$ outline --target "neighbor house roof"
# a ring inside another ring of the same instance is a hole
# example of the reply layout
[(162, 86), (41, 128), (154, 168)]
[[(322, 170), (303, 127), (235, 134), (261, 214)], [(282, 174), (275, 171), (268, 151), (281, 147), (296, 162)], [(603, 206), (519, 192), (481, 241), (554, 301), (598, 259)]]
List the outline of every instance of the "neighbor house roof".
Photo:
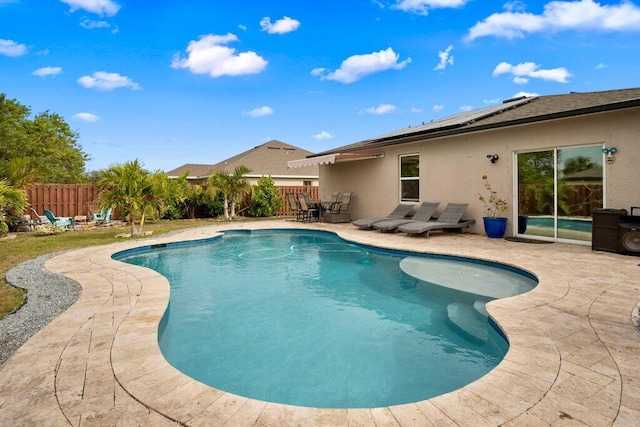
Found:
[(287, 169), (287, 161), (303, 159), (314, 153), (276, 140), (273, 140), (215, 164), (186, 164), (165, 173), (170, 177), (177, 177), (188, 172), (188, 179), (200, 179), (209, 177), (217, 169), (231, 174), (239, 166), (245, 166), (253, 171), (245, 176), (258, 176), (269, 175), (273, 177), (317, 177), (319, 172), (317, 164), (296, 170)]
[(412, 126), (377, 137), (316, 154), (309, 157), (365, 152), (375, 153), (381, 147), (465, 133), (557, 119), (636, 107), (640, 107), (640, 88), (582, 93), (573, 92), (569, 94), (515, 98), (505, 101), (501, 104), (458, 114), (435, 121), (416, 126)]

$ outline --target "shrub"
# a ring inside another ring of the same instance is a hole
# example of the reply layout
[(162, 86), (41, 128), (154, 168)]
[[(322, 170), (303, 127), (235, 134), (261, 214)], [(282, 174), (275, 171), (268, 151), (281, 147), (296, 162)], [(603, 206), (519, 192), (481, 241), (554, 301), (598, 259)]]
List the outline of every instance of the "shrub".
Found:
[(206, 213), (210, 216), (214, 218), (218, 217), (223, 215), (224, 209), (224, 198), (223, 194), (219, 193), (212, 197), (209, 193), (205, 193), (202, 198), (201, 204), (204, 205)]
[(284, 202), (283, 196), (279, 192), (274, 185), (274, 180), (269, 176), (262, 176), (258, 181), (257, 185), (253, 186), (252, 195), (249, 210), (249, 214), (254, 217), (269, 217), (274, 216), (277, 211), (283, 206)]

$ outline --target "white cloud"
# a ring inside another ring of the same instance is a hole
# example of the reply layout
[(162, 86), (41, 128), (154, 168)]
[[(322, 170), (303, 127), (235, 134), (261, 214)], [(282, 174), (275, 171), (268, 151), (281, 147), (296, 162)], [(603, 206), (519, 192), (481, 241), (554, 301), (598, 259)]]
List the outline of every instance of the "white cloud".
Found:
[(274, 113), (274, 109), (268, 106), (262, 106), (247, 112), (243, 112), (244, 115), (247, 115), (253, 117), (261, 117), (270, 115)]
[(515, 0), (517, 1), (510, 1), (504, 4), (503, 7), (506, 11), (511, 12), (518, 12), (526, 10), (526, 4), (520, 1)]
[(552, 1), (546, 4), (541, 15), (524, 12), (521, 8), (516, 9), (508, 8), (506, 12), (492, 14), (472, 27), (465, 38), (470, 41), (480, 37), (489, 36), (501, 37), (510, 39), (522, 38), (527, 34), (545, 31), (585, 30), (616, 31), (640, 31), (640, 7), (629, 1), (623, 0), (619, 5), (603, 5), (593, 0), (582, 0), (578, 1)]
[(321, 140), (332, 139), (333, 137), (333, 135), (328, 132), (324, 131), (321, 132), (313, 136), (313, 138), (317, 140)]
[(438, 112), (442, 111), (444, 108), (444, 106), (442, 105), (437, 104), (432, 107), (433, 111)]
[(392, 69), (399, 70), (405, 68), (411, 61), (411, 57), (398, 63), (399, 55), (394, 52), (392, 48), (368, 54), (358, 55), (353, 55), (342, 62), (341, 67), (333, 72), (329, 72), (323, 68), (316, 68), (312, 70), (311, 75), (318, 76), (323, 80), (332, 80), (347, 84), (355, 82), (368, 75)]
[(175, 55), (171, 65), (174, 69), (185, 68), (196, 74), (207, 74), (211, 77), (215, 78), (227, 75), (234, 76), (259, 73), (264, 70), (268, 62), (254, 52), (250, 51), (237, 53), (235, 49), (223, 45), (238, 40), (237, 36), (230, 33), (224, 35), (217, 35), (211, 34), (202, 36), (196, 41), (190, 41), (186, 49), (187, 57), (183, 59), (179, 54)]
[(27, 45), (23, 44), (16, 43), (15, 41), (11, 40), (0, 39), (0, 55), (3, 55), (12, 57), (16, 57), (21, 56), (27, 54)]
[(360, 114), (369, 114), (378, 115), (389, 114), (394, 112), (397, 111), (397, 107), (391, 104), (382, 104), (376, 107), (372, 107), (361, 110)]
[(530, 78), (536, 78), (549, 81), (553, 81), (563, 83), (567, 83), (567, 79), (573, 75), (564, 67), (545, 70), (540, 68), (541, 66), (532, 62), (521, 63), (515, 66), (506, 62), (502, 62), (497, 65), (492, 74), (495, 77), (504, 74), (510, 74), (514, 77), (513, 81), (517, 84), (524, 84), (528, 82)]
[(495, 104), (499, 104), (501, 101), (500, 99), (496, 98), (493, 99), (483, 100), (483, 103), (486, 104), (491, 105)]
[(396, 0), (397, 4), (392, 7), (395, 9), (399, 9), (408, 12), (416, 13), (422, 15), (427, 15), (429, 10), (429, 9), (440, 8), (456, 8), (464, 6), (467, 2), (467, 0)]
[(459, 109), (460, 111), (467, 112), (472, 110), (474, 108), (471, 106), (467, 105), (465, 106), (461, 106)]
[(447, 66), (448, 65), (453, 65), (454, 63), (454, 57), (450, 54), (454, 46), (450, 45), (443, 51), (439, 51), (438, 55), (440, 59), (440, 61), (438, 65), (433, 69), (437, 71), (442, 70), (444, 70)]
[(78, 10), (82, 10), (102, 16), (115, 16), (121, 8), (119, 4), (111, 0), (59, 0), (69, 6), (72, 13)]
[(108, 22), (104, 21), (99, 21), (87, 19), (85, 19), (80, 22), (80, 26), (88, 30), (100, 28), (110, 28), (111, 26)]
[(603, 63), (598, 63), (600, 64), (597, 64), (595, 68), (598, 69), (603, 69), (608, 68), (608, 65)]
[(59, 67), (44, 67), (36, 70), (32, 73), (32, 75), (42, 77), (56, 75), (61, 73), (63, 68)]
[(134, 90), (142, 89), (139, 85), (128, 77), (115, 73), (110, 73), (103, 71), (95, 72), (90, 76), (83, 76), (77, 80), (80, 85), (86, 88), (102, 90), (113, 90), (119, 88), (130, 88)]
[(532, 93), (521, 91), (519, 92), (518, 92), (511, 97), (513, 100), (513, 98), (530, 97), (535, 97), (540, 96), (536, 93)]
[(73, 118), (77, 120), (88, 122), (95, 122), (101, 119), (100, 118), (100, 117), (94, 114), (86, 112), (81, 112), (74, 115)]
[(411, 113), (422, 113), (423, 111), (423, 109), (421, 108), (413, 107), (410, 109)]
[(270, 34), (285, 34), (296, 30), (300, 27), (300, 22), (287, 16), (282, 17), (284, 18), (278, 20), (273, 23), (271, 22), (270, 17), (265, 17), (260, 21), (260, 25), (263, 31), (265, 31)]
[(241, 31), (247, 31), (248, 27), (245, 25), (239, 24), (238, 27)]

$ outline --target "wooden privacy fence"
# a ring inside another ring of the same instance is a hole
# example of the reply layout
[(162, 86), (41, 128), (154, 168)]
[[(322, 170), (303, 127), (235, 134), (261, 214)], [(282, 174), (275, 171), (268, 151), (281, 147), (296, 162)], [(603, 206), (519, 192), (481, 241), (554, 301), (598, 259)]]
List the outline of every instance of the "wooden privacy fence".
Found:
[[(96, 186), (91, 184), (34, 184), (27, 186), (26, 190), (28, 202), (33, 209), (37, 211), (39, 215), (43, 216), (45, 208), (57, 216), (74, 217), (78, 215), (85, 215), (89, 216), (97, 212), (97, 207), (93, 205), (98, 195), (98, 190)], [(33, 212), (29, 209), (24, 212), (25, 215), (29, 214), (33, 216)]]
[[(277, 189), (283, 197), (284, 201), (283, 207), (278, 210), (275, 214), (276, 217), (281, 216), (293, 216), (296, 214), (291, 210), (287, 200), (286, 202), (285, 194), (289, 192), (296, 193), (307, 193), (312, 200), (318, 200), (318, 194), (319, 194), (317, 186), (276, 186), (275, 189)], [(241, 202), (240, 210), (248, 208), (250, 201), (250, 194), (245, 196), (245, 197), (242, 203)], [(245, 213), (246, 209), (242, 212)]]
[[(44, 215), (44, 209), (48, 209), (57, 216), (74, 217), (78, 215), (86, 215), (90, 217), (93, 213), (97, 213), (98, 206), (94, 206), (98, 196), (98, 188), (92, 184), (33, 184), (26, 187), (28, 202), (33, 209), (37, 211), (40, 216)], [(284, 196), (286, 192), (306, 192), (313, 199), (318, 199), (318, 187), (308, 186), (285, 186), (276, 188)], [(294, 214), (285, 200), (284, 206), (276, 212), (276, 216), (290, 216)], [(241, 209), (247, 207), (251, 196), (247, 196), (242, 204)], [(33, 215), (32, 210), (26, 209), (24, 215)]]

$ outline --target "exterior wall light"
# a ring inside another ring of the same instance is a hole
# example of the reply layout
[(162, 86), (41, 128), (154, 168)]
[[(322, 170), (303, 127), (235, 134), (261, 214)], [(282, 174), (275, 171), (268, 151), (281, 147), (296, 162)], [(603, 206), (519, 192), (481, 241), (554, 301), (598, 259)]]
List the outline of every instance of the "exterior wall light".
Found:
[(492, 162), (490, 163), (496, 163), (499, 158), (499, 155), (497, 154), (489, 154), (485, 156)]
[(611, 164), (615, 162), (615, 159), (614, 154), (618, 151), (616, 147), (613, 147), (609, 148), (603, 148), (602, 151), (606, 156), (606, 160), (608, 164)]

